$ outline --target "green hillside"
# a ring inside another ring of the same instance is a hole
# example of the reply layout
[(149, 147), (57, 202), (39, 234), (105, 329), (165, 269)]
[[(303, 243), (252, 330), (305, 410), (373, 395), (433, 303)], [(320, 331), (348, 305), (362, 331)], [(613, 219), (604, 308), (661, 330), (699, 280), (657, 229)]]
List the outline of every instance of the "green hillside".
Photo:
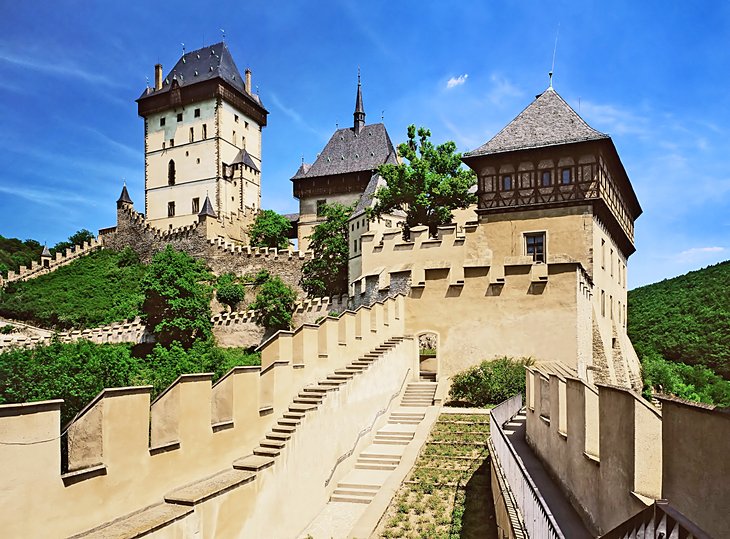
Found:
[(101, 250), (83, 257), (50, 273), (27, 281), (10, 283), (0, 294), (0, 316), (28, 322), (34, 325), (59, 329), (94, 327), (133, 318), (141, 313), (142, 302), (141, 281), (147, 269), (139, 261), (137, 256), (130, 248), (120, 252)]
[[(730, 405), (730, 353), (730, 260), (671, 279), (632, 290), (628, 295), (628, 333), (642, 361), (645, 383), (687, 398)], [(715, 373), (723, 377), (723, 382)]]
[(31, 262), (40, 260), (40, 257), (43, 247), (37, 240), (29, 239), (24, 241), (17, 238), (6, 238), (0, 234), (0, 273), (6, 278), (8, 270), (17, 271), (20, 265), (30, 266)]

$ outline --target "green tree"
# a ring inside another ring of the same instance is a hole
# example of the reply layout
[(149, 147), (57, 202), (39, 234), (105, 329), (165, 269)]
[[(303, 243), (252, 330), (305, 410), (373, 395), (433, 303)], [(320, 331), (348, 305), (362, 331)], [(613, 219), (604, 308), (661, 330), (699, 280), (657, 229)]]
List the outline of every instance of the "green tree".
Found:
[(235, 309), (245, 296), (245, 289), (240, 283), (236, 282), (235, 276), (231, 273), (227, 273), (220, 276), (218, 280), (218, 285), (216, 291), (216, 296), (219, 302), (229, 306), (231, 309)]
[(533, 365), (534, 361), (529, 358), (513, 359), (506, 356), (492, 360), (486, 360), (479, 364), (457, 374), (453, 377), (450, 392), (450, 399), (481, 407), (490, 404), (496, 405), (518, 393), (525, 393), (525, 366)]
[(65, 249), (80, 246), (85, 242), (89, 242), (95, 237), (92, 232), (86, 229), (81, 229), (73, 234), (65, 241), (57, 242), (49, 251), (55, 256), (56, 253), (65, 251)]
[(296, 292), (278, 277), (273, 277), (261, 285), (255, 300), (248, 308), (256, 311), (256, 320), (258, 324), (268, 329), (287, 329), (291, 328), (292, 313), (294, 309), (296, 298)]
[(291, 229), (291, 222), (285, 217), (272, 210), (261, 210), (248, 230), (251, 245), (261, 247), (277, 248), (281, 250), (287, 249), (289, 245), (288, 235)]
[(461, 154), (456, 152), (456, 145), (451, 140), (436, 146), (429, 140), (431, 130), (421, 127), (416, 131), (415, 125), (410, 125), (407, 131), (408, 141), (398, 145), (398, 153), (407, 163), (381, 165), (377, 172), (386, 180), (387, 185), (378, 189), (376, 193), (377, 202), (375, 206), (368, 210), (368, 216), (373, 219), (397, 210), (405, 212), (406, 216), (404, 234), (408, 235), (411, 228), (418, 225), (427, 225), (432, 236), (437, 233), (437, 227), (451, 222), (453, 209), (465, 208), (476, 202), (476, 196), (469, 191), (476, 183), (476, 175), (472, 170), (462, 167)]
[(321, 215), (325, 217), (325, 221), (316, 226), (309, 238), (314, 257), (302, 266), (302, 276), (300, 284), (309, 297), (321, 297), (346, 293), (348, 289), (349, 232), (348, 223), (349, 218), (355, 206), (345, 206), (338, 203), (324, 205), (321, 210)]
[(142, 287), (145, 297), (143, 308), (148, 323), (160, 344), (167, 346), (177, 340), (185, 348), (189, 348), (196, 339), (207, 339), (211, 337), (210, 302), (212, 295), (212, 276), (202, 263), (184, 252), (178, 251), (169, 245), (154, 256), (142, 281)]

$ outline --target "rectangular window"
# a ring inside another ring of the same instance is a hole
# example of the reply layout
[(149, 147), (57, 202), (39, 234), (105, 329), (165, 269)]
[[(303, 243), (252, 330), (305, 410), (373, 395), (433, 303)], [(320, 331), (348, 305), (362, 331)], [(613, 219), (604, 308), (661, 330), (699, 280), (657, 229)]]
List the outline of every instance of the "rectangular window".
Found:
[(163, 118), (160, 118), (160, 127), (161, 127), (165, 126), (166, 122), (166, 118), (165, 117), (161, 117)]
[(166, 143), (164, 140), (162, 143), (162, 149), (164, 150), (166, 147)]
[(551, 185), (552, 183), (552, 176), (551, 171), (542, 171), (541, 176), (541, 186), (543, 187), (547, 187)]
[(191, 127), (189, 129), (189, 142), (194, 142), (194, 129), (195, 128)]
[(177, 122), (182, 122), (183, 120), (183, 113), (178, 113), (177, 116)]
[(173, 201), (169, 202), (168, 203), (168, 217), (174, 217), (175, 215), (175, 202)]
[(570, 184), (572, 180), (571, 171), (571, 169), (567, 168), (565, 168), (561, 170), (561, 183), (564, 185)]
[(234, 145), (236, 145), (236, 132), (237, 131), (233, 130), (232, 135), (232, 140)]
[(200, 212), (199, 199), (198, 197), (192, 199), (192, 212), (193, 214), (197, 214)]
[(600, 299), (601, 297), (601, 316), (605, 317), (605, 293), (602, 289)]
[(320, 199), (322, 200), (317, 200), (316, 205), (316, 213), (317, 217), (321, 217), (323, 213), (324, 207), (326, 204), (326, 199)]
[(198, 108), (197, 107), (194, 111), (194, 116), (195, 118), (199, 118), (200, 116), (200, 109)]
[(203, 140), (207, 139), (207, 126), (208, 125), (204, 124), (202, 126), (202, 138)]
[(546, 261), (545, 252), (545, 232), (540, 232), (538, 233), (531, 233), (525, 234), (525, 251), (527, 255), (532, 257), (533, 261), (543, 263)]
[(249, 123), (246, 121), (244, 121), (244, 125), (247, 130), (249, 126)]
[(614, 273), (614, 253), (613, 249), (610, 249), (610, 276), (613, 277)]
[(502, 178), (502, 190), (509, 191), (507, 190), (512, 190), (513, 187), (511, 175), (504, 175)]
[(609, 297), (609, 309), (610, 319), (613, 320), (613, 299), (611, 294)]
[(234, 122), (237, 123), (239, 122), (239, 116), (235, 114), (234, 115)]
[(356, 252), (357, 252), (357, 239), (354, 239), (353, 242), (353, 251)]
[(174, 139), (170, 139), (170, 147), (174, 147)]
[(602, 269), (605, 269), (605, 240), (601, 238), (601, 265)]

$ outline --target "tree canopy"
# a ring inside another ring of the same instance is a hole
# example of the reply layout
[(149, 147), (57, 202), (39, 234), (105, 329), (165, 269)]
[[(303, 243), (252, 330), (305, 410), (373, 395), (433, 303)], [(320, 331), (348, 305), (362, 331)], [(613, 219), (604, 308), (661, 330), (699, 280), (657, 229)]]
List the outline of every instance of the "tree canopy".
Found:
[(258, 324), (268, 329), (283, 330), (290, 329), (296, 298), (296, 294), (294, 290), (285, 283), (278, 277), (272, 277), (261, 284), (257, 295), (254, 301), (248, 308), (256, 311), (256, 320)]
[(146, 315), (148, 325), (156, 336), (157, 342), (165, 346), (177, 341), (187, 348), (197, 339), (206, 339), (211, 337), (211, 319), (210, 303), (212, 296), (211, 284), (213, 277), (203, 264), (186, 253), (176, 250), (169, 245), (165, 249), (155, 255), (142, 282), (142, 287), (145, 297), (143, 310)]
[(406, 213), (405, 234), (414, 226), (421, 225), (429, 226), (430, 235), (435, 235), (439, 226), (451, 222), (453, 216), (452, 209), (465, 208), (476, 202), (476, 196), (468, 191), (475, 185), (476, 175), (472, 170), (462, 167), (461, 154), (456, 152), (456, 145), (452, 140), (436, 146), (429, 139), (431, 131), (423, 127), (416, 129), (415, 125), (410, 125), (407, 130), (408, 140), (398, 146), (398, 153), (407, 163), (381, 165), (377, 172), (386, 180), (387, 185), (378, 189), (376, 193), (377, 203), (367, 212), (370, 219), (399, 210)]
[(253, 246), (275, 248), (283, 250), (288, 248), (289, 244), (288, 236), (291, 228), (291, 222), (285, 217), (272, 210), (262, 210), (258, 214), (255, 220), (249, 228), (250, 244)]
[(313, 259), (306, 262), (303, 266), (300, 284), (309, 297), (321, 297), (346, 293), (348, 288), (349, 233), (348, 221), (355, 207), (336, 203), (324, 205), (320, 211), (325, 221), (316, 226), (310, 237), (310, 248), (314, 253)]

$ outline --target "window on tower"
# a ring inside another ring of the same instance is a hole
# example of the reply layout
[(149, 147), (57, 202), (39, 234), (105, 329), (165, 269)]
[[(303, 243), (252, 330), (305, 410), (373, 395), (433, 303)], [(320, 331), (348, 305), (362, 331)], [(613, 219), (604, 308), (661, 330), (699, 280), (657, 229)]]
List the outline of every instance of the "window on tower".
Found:
[(502, 178), (502, 189), (506, 191), (508, 190), (512, 190), (513, 186), (512, 179), (511, 175), (504, 175)]
[(236, 132), (237, 131), (233, 130), (232, 135), (232, 141), (235, 146), (236, 144)]
[(239, 122), (239, 116), (235, 114), (234, 115), (234, 122), (237, 123)]
[(165, 117), (161, 117), (159, 123), (160, 127), (164, 127), (166, 122), (166, 118)]
[(552, 178), (551, 171), (547, 170), (541, 172), (541, 186), (543, 187), (547, 187), (551, 185), (552, 183)]
[(175, 179), (176, 173), (175, 164), (174, 160), (171, 159), (168, 164), (168, 185), (171, 186), (175, 185)]
[(191, 127), (189, 129), (189, 142), (194, 142), (194, 129), (195, 128)]
[(192, 199), (192, 213), (194, 214), (198, 214), (200, 210), (199, 203), (199, 197), (198, 199), (197, 197)]
[(204, 124), (202, 126), (202, 138), (203, 140), (207, 139), (207, 126), (208, 125)]
[(194, 111), (194, 117), (196, 118), (200, 117), (200, 109), (198, 108), (197, 107)]
[(527, 233), (524, 235), (525, 239), (525, 251), (527, 255), (532, 257), (533, 261), (543, 263), (545, 262), (545, 239), (546, 237), (545, 232), (538, 232), (536, 233)]
[(323, 215), (324, 208), (326, 204), (326, 199), (321, 199), (316, 201), (316, 213), (317, 217), (319, 217)]
[(183, 113), (177, 113), (177, 122), (182, 122), (183, 120)]
[(570, 184), (572, 180), (571, 169), (567, 168), (565, 168), (561, 170), (561, 183), (564, 185)]
[(169, 203), (168, 201), (168, 217), (174, 217), (175, 215), (175, 203), (174, 201), (170, 201)]
[(171, 138), (170, 141), (170, 147), (174, 147), (174, 139)]

